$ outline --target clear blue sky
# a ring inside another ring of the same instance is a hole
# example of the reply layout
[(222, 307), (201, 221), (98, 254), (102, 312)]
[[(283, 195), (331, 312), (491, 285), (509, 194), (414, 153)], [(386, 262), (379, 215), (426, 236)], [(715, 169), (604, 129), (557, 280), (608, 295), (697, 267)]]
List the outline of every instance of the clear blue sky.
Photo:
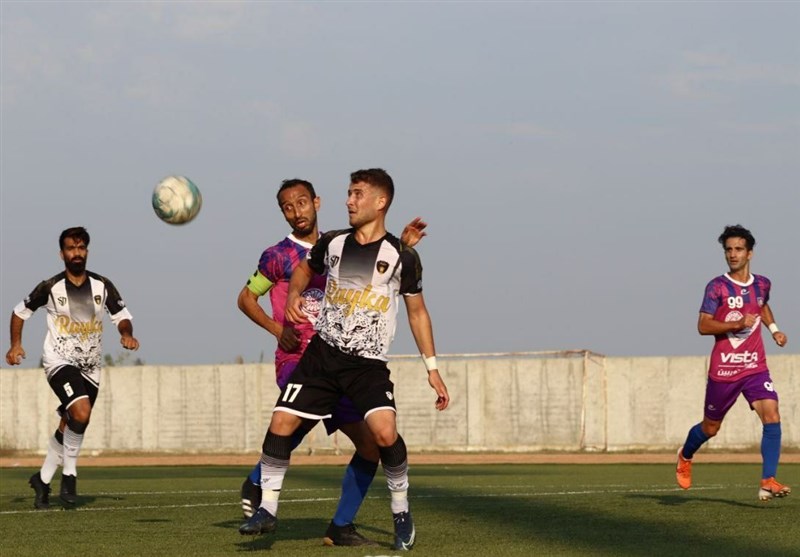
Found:
[[(743, 223), (758, 240), (752, 270), (773, 279), (773, 313), (790, 340), (786, 352), (800, 352), (800, 216), (800, 2), (580, 2), (516, 3), (1, 2), (2, 36), (0, 301), (3, 355), (8, 347), (7, 320), (14, 306), (41, 280), (62, 270), (56, 237), (67, 226), (85, 225), (92, 235), (88, 268), (112, 278), (132, 311), (142, 359), (151, 364), (189, 364), (269, 360), (276, 344), (236, 309), (236, 297), (264, 249), (288, 233), (274, 197), (283, 178), (304, 177), (314, 182), (323, 201), (322, 229), (346, 226), (345, 197), (350, 171), (381, 165), (394, 176), (398, 192), (388, 220), (395, 233), (417, 214), (430, 222), (429, 235), (420, 246), (426, 295), (439, 353), (588, 349), (611, 355), (708, 354), (712, 341), (696, 334), (697, 312), (706, 282), (727, 269), (717, 238), (725, 224)], [(167, 174), (186, 174), (203, 190), (204, 208), (195, 223), (173, 228), (157, 220), (149, 204), (152, 187)], [(26, 365), (37, 365), (46, 317), (41, 310), (25, 326)], [(392, 354), (416, 352), (403, 313)], [(120, 353), (117, 336), (107, 321), (106, 352)]]

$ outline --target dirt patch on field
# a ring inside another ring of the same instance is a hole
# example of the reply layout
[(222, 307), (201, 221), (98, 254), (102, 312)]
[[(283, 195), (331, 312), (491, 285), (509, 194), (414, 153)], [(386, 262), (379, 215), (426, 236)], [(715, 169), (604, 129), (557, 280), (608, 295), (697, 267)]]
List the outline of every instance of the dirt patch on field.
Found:
[[(659, 464), (674, 463), (675, 453), (409, 453), (409, 464), (440, 464), (444, 465), (467, 464), (612, 464)], [(91, 454), (80, 457), (80, 466), (176, 466), (205, 465), (250, 466), (259, 458), (257, 453), (237, 454), (138, 454)], [(760, 453), (697, 453), (696, 462), (719, 463), (761, 463)], [(298, 454), (292, 456), (292, 465), (345, 465), (350, 459), (350, 454)], [(0, 467), (37, 467), (41, 465), (44, 456), (27, 454), (0, 455)], [(800, 453), (788, 453), (781, 456), (782, 463), (800, 463)]]

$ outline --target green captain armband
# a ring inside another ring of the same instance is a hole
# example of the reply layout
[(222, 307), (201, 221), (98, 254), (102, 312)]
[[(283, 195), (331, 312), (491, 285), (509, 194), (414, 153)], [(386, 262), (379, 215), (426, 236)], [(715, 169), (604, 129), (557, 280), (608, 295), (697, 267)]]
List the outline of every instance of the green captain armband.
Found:
[(273, 283), (257, 270), (256, 270), (250, 278), (249, 278), (246, 286), (250, 291), (258, 296), (262, 296), (268, 292), (273, 287)]

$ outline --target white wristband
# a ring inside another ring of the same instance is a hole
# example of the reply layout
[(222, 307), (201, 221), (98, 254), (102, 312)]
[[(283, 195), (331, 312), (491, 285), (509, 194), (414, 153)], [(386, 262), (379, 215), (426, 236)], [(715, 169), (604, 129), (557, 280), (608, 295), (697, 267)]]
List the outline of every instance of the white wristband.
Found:
[(436, 369), (438, 370), (436, 358), (435, 356), (425, 357), (423, 353), (421, 356), (425, 365), (427, 371), (431, 372), (429, 371)]
[(768, 327), (769, 331), (774, 335), (776, 333), (780, 331), (776, 323), (772, 322)]

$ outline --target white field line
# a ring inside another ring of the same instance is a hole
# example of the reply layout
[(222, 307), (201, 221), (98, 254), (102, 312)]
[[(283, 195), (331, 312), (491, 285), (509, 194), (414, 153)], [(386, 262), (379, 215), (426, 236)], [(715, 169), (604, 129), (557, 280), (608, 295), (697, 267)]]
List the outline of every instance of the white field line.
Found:
[[(464, 494), (455, 496), (451, 494), (422, 494), (412, 495), (413, 499), (435, 499), (440, 498), (455, 499), (478, 498), (511, 497), (528, 497), (532, 498), (541, 497), (609, 494), (682, 492), (681, 487), (668, 487), (652, 486), (647, 488), (629, 489), (595, 489), (551, 491), (535, 491), (512, 493), (484, 493)], [(193, 508), (208, 507), (239, 506), (239, 501), (225, 502), (186, 504), (118, 506), (106, 507), (79, 507), (69, 510), (69, 512), (91, 512), (132, 511), (158, 509)], [(122, 492), (106, 493), (101, 492), (93, 495), (113, 496), (132, 495), (204, 494), (215, 493), (239, 493), (235, 490), (210, 490), (206, 491), (137, 492), (126, 493)], [(338, 500), (338, 495), (334, 497), (306, 498), (288, 498), (281, 500), (281, 504), (328, 502)], [(29, 510), (0, 511), (0, 515), (29, 514), (53, 511)], [(692, 488), (692, 491), (710, 491), (728, 489), (735, 486), (716, 485), (706, 487)], [(497, 488), (523, 488), (528, 486), (493, 486)], [(367, 499), (385, 499), (381, 496), (371, 496)], [(322, 491), (306, 489), (301, 491)], [(63, 508), (54, 510), (68, 510)], [(424, 489), (437, 489), (427, 487)]]

